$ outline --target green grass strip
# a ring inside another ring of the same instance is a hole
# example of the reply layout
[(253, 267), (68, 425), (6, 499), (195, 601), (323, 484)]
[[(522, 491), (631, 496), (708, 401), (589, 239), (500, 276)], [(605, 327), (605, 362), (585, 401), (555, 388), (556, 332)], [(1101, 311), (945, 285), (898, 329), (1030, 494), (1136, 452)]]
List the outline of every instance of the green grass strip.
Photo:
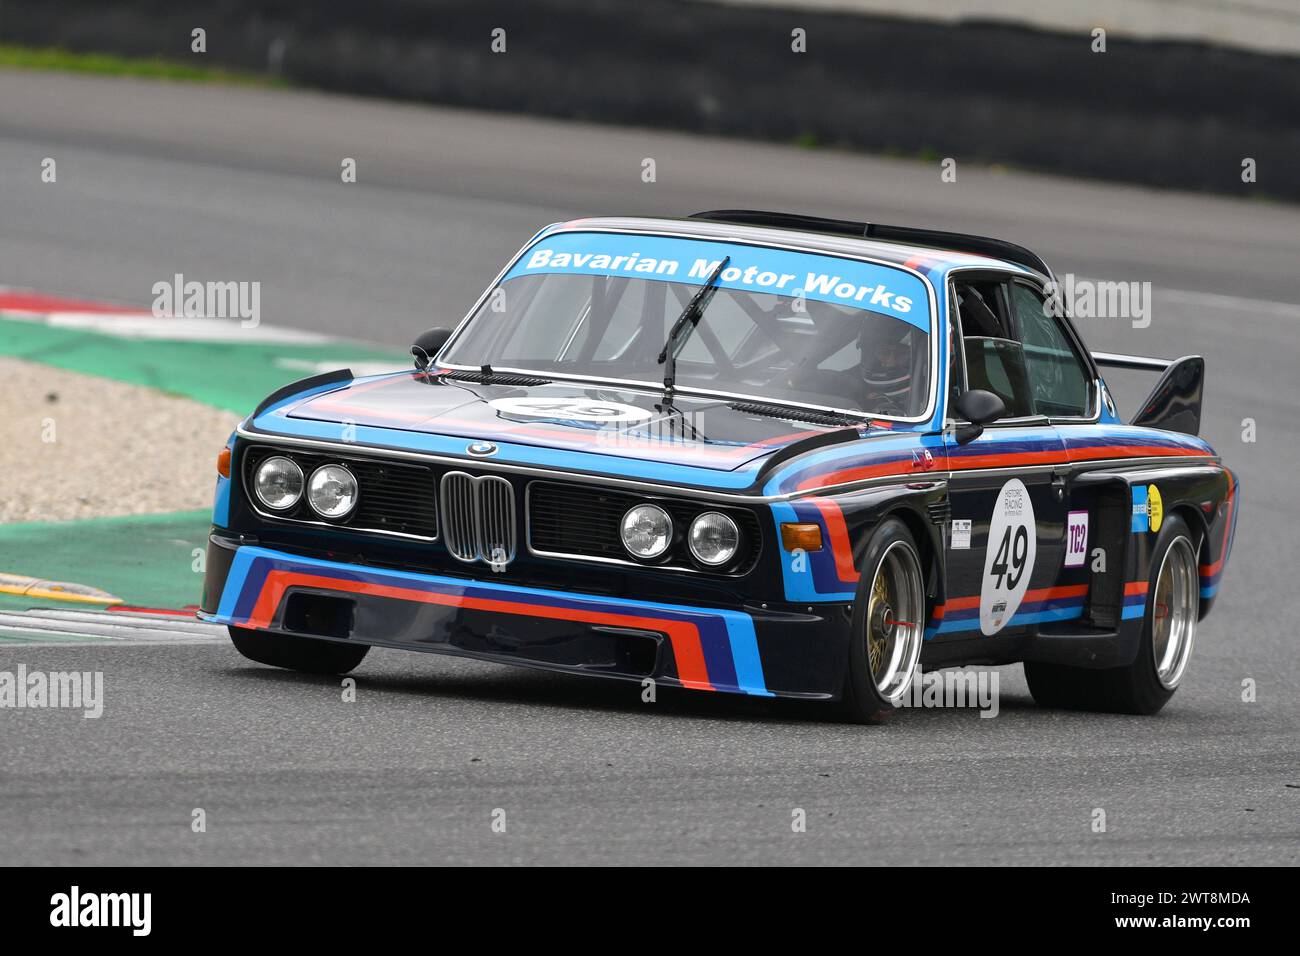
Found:
[(0, 67), (155, 79), (173, 81), (262, 86), (288, 86), (281, 77), (197, 65), (159, 57), (131, 57), (95, 52), (76, 52), (58, 48), (36, 48), (0, 43)]

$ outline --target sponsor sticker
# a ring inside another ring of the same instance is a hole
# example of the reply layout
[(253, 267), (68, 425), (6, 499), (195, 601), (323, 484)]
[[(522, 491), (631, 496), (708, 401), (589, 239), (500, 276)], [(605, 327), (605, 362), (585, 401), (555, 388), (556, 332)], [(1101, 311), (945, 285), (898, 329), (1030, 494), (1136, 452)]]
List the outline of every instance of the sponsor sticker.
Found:
[(1148, 486), (1133, 486), (1132, 491), (1132, 510), (1131, 533), (1142, 533), (1150, 530), (1150, 520), (1148, 506)]
[(1150, 529), (1154, 533), (1160, 530), (1163, 520), (1163, 504), (1161, 495), (1157, 486), (1153, 484), (1147, 487), (1148, 516)]
[(950, 549), (955, 550), (966, 550), (970, 548), (972, 525), (972, 519), (953, 519), (951, 523), (951, 538)]
[(1036, 557), (1036, 525), (1032, 502), (1026, 486), (1017, 478), (1004, 483), (994, 505), (986, 554), (980, 601), (980, 624), (983, 635), (991, 636), (1006, 626), (1018, 609), (1028, 588)]
[(846, 258), (721, 241), (658, 236), (606, 233), (560, 232), (542, 237), (513, 265), (503, 282), (525, 275), (548, 274), (612, 276), (654, 281), (698, 284), (708, 277), (724, 256), (732, 257), (716, 283), (717, 287), (815, 300), (887, 314), (928, 333), (930, 326), (927, 290), (919, 278), (900, 269)]
[(1064, 563), (1064, 567), (1080, 567), (1084, 565), (1086, 557), (1089, 521), (1088, 512), (1083, 510), (1069, 512), (1066, 533), (1066, 547)]

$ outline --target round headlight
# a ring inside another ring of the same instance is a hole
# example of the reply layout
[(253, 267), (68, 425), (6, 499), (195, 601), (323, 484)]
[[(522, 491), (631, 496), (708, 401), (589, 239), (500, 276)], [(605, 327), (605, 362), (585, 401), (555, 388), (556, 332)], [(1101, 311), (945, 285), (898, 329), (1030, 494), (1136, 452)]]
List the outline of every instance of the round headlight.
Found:
[(736, 523), (729, 516), (716, 512), (708, 512), (697, 516), (690, 527), (689, 546), (694, 557), (702, 563), (711, 566), (723, 565), (732, 559), (738, 550), (740, 537)]
[(342, 517), (349, 513), (356, 503), (358, 490), (357, 482), (351, 472), (341, 465), (327, 464), (316, 469), (311, 476), (308, 487), (308, 501), (314, 511), (325, 517), (334, 518)]
[(267, 459), (257, 468), (254, 484), (256, 496), (265, 506), (273, 510), (285, 510), (294, 506), (301, 499), (304, 483), (303, 473), (297, 464), (288, 458), (276, 456)]
[(635, 506), (626, 512), (621, 523), (621, 535), (623, 543), (627, 550), (636, 557), (644, 559), (653, 559), (663, 554), (670, 545), (672, 538), (672, 520), (663, 509), (654, 505), (644, 504)]

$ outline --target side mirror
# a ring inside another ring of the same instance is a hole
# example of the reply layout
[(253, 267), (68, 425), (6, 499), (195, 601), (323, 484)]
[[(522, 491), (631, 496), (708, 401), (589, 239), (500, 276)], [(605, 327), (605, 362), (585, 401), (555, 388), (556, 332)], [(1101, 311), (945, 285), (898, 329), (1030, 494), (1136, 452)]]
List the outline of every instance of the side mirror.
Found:
[(435, 328), (427, 331), (418, 336), (411, 349), (411, 353), (414, 357), (415, 368), (422, 371), (426, 369), (451, 336), (452, 330), (445, 328)]
[(973, 389), (965, 392), (958, 397), (955, 404), (955, 411), (970, 423), (958, 425), (955, 434), (958, 444), (966, 444), (978, 437), (983, 431), (985, 426), (1007, 414), (1004, 400), (994, 393), (983, 389)]

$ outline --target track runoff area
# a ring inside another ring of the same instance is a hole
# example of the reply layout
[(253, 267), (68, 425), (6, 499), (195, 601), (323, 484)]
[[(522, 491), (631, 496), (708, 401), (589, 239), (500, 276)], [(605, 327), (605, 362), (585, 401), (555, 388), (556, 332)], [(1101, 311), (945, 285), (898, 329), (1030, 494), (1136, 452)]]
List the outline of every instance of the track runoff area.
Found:
[[(0, 364), (9, 381), (10, 418), (21, 420), (0, 451), (0, 478), (7, 507), (0, 524), (0, 643), (146, 642), (177, 643), (225, 641), (224, 629), (193, 619), (201, 583), (215, 458), (238, 418), (278, 386), (320, 371), (342, 367), (375, 372), (403, 367), (410, 359), (398, 352), (343, 342), (328, 336), (253, 322), (250, 317), (223, 319), (186, 317), (183, 293), (151, 309), (0, 287)], [(137, 421), (148, 421), (152, 442), (167, 440), (169, 455), (148, 454), (128, 446)], [(129, 484), (115, 496), (95, 497), (107, 474), (123, 472), (123, 458), (129, 458)]]

